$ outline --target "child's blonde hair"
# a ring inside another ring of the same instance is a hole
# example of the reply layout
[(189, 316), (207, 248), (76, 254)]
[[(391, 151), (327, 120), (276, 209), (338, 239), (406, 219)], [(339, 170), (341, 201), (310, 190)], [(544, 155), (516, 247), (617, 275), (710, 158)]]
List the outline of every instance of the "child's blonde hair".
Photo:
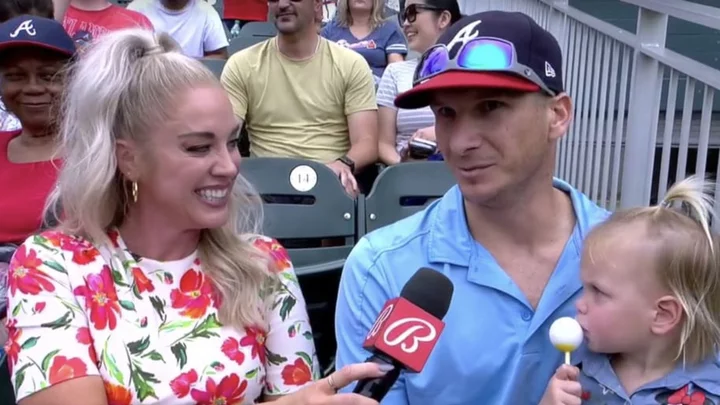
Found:
[(592, 233), (591, 238), (610, 230), (616, 230), (621, 226), (641, 220), (647, 227), (649, 241), (658, 243), (657, 273), (660, 280), (679, 300), (684, 310), (685, 319), (682, 325), (681, 339), (677, 356), (685, 362), (692, 364), (716, 355), (720, 346), (720, 273), (717, 240), (710, 228), (710, 221), (713, 211), (713, 201), (708, 193), (713, 189), (712, 184), (695, 175), (672, 186), (660, 203), (655, 206), (634, 208), (615, 212), (609, 219), (595, 228)]

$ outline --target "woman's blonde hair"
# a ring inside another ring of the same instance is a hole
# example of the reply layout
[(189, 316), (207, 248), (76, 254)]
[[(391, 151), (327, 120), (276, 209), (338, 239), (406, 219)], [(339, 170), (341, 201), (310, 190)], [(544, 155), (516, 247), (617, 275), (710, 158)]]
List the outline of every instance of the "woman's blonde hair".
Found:
[[(166, 33), (157, 34), (141, 29), (130, 29), (109, 33), (91, 46), (70, 70), (63, 102), (62, 122), (59, 135), (60, 149), (64, 159), (57, 186), (50, 196), (46, 208), (52, 216), (60, 219), (59, 228), (65, 232), (83, 237), (94, 243), (109, 243), (107, 230), (124, 222), (130, 201), (129, 182), (118, 169), (115, 146), (118, 139), (130, 139), (142, 142), (156, 123), (170, 120), (174, 100), (180, 91), (202, 85), (220, 85), (213, 73), (200, 62), (182, 54), (176, 42)], [(222, 228), (202, 230), (198, 251), (204, 271), (212, 281), (221, 301), (219, 316), (221, 323), (237, 327), (264, 326), (261, 293), (274, 278), (268, 268), (269, 260), (242, 235), (257, 233), (262, 220), (261, 200), (243, 176), (238, 176), (230, 202), (231, 220)]]
[[(353, 23), (351, 12), (348, 3), (349, 0), (337, 0), (335, 19), (337, 25), (343, 27), (350, 27)], [(384, 20), (383, 14), (384, 12), (385, 0), (373, 0), (373, 5), (370, 17), (370, 28), (373, 30), (383, 24)]]
[(635, 208), (616, 212), (606, 221), (594, 229), (591, 238), (608, 229), (616, 229), (629, 223), (641, 221), (647, 226), (648, 240), (657, 243), (658, 258), (656, 262), (658, 278), (678, 299), (683, 307), (685, 319), (682, 324), (681, 337), (677, 358), (692, 364), (716, 355), (720, 345), (720, 272), (718, 256), (718, 240), (711, 230), (710, 223), (713, 211), (713, 201), (709, 194), (714, 187), (700, 177), (692, 176), (673, 185), (659, 204), (655, 206)]

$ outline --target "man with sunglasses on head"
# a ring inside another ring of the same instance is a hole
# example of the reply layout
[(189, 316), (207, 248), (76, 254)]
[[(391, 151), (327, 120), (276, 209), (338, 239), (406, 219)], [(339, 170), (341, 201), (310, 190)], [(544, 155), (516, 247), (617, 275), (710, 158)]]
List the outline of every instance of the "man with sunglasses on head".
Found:
[[(525, 14), (491, 11), (465, 17), (453, 25), (422, 57), (415, 74), (412, 89), (398, 96), (395, 104), (400, 108), (430, 107), (435, 115), (437, 143), (458, 184), (420, 213), (365, 236), (347, 259), (341, 281), (336, 316), (336, 333), (338, 341), (337, 367), (361, 361), (370, 355), (361, 345), (386, 301), (399, 295), (401, 288), (420, 267), (431, 267), (450, 278), (455, 288), (452, 303), (444, 319), (445, 327), (421, 373), (403, 373), (382, 403), (386, 405), (449, 405), (454, 404), (537, 405), (562, 358), (548, 338), (549, 325), (558, 318), (575, 314), (574, 302), (581, 292), (579, 271), (582, 242), (592, 227), (606, 218), (608, 213), (565, 182), (553, 177), (557, 143), (566, 132), (573, 114), (572, 101), (563, 88), (561, 50), (555, 38)], [(407, 322), (405, 328), (395, 328), (391, 344), (398, 344), (397, 351), (429, 343), (430, 330), (420, 323)]]

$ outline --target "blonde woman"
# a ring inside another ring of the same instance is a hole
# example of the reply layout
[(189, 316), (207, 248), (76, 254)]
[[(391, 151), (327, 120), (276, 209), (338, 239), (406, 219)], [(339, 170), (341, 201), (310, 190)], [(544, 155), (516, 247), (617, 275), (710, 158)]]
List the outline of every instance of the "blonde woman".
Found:
[(691, 177), (673, 186), (659, 205), (619, 211), (591, 231), (584, 243), (580, 278), (583, 284), (583, 294), (577, 302), (577, 319), (585, 332), (586, 347), (593, 352), (583, 356), (582, 363), (577, 367), (563, 364), (551, 381), (540, 405), (593, 403), (622, 404), (718, 404), (720, 399), (720, 266), (717, 236), (710, 229), (710, 215), (713, 211), (712, 201), (706, 193), (716, 188), (697, 177)]
[(377, 84), (389, 63), (403, 61), (408, 49), (406, 40), (397, 23), (383, 19), (384, 0), (338, 0), (335, 18), (324, 27), (321, 33), (323, 37), (356, 51), (365, 58), (373, 72)]
[(383, 375), (376, 365), (355, 365), (316, 383), (317, 365), (305, 304), (286, 251), (275, 241), (255, 234), (259, 218), (259, 199), (238, 172), (240, 158), (237, 145), (240, 128), (218, 79), (199, 62), (183, 55), (171, 37), (140, 30), (111, 32), (92, 46), (70, 73), (60, 136), (65, 160), (56, 189), (48, 201), (48, 209), (62, 219), (57, 229), (33, 236), (18, 248), (10, 264), (7, 356), (19, 405), (212, 404), (249, 404), (261, 401), (282, 404), (375, 404), (364, 397), (335, 395), (335, 390), (357, 378)]

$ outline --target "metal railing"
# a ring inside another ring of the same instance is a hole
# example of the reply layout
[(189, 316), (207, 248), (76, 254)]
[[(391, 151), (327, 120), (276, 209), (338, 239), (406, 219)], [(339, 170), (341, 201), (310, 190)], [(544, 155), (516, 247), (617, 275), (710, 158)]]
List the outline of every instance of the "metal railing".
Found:
[[(563, 48), (566, 90), (574, 100), (575, 112), (571, 129), (558, 146), (556, 175), (567, 180), (607, 209), (648, 204), (663, 196), (669, 185), (693, 173), (703, 173), (715, 179), (718, 172), (716, 152), (720, 145), (720, 114), (713, 111), (715, 90), (720, 88), (720, 71), (666, 48), (668, 20), (672, 17), (714, 29), (720, 29), (720, 9), (680, 0), (619, 0), (637, 6), (638, 13), (636, 33), (626, 31), (570, 6), (567, 0), (489, 0), (490, 8), (525, 12), (554, 34)], [(715, 198), (720, 197), (720, 186), (715, 192)], [(710, 153), (713, 167), (708, 167)]]

